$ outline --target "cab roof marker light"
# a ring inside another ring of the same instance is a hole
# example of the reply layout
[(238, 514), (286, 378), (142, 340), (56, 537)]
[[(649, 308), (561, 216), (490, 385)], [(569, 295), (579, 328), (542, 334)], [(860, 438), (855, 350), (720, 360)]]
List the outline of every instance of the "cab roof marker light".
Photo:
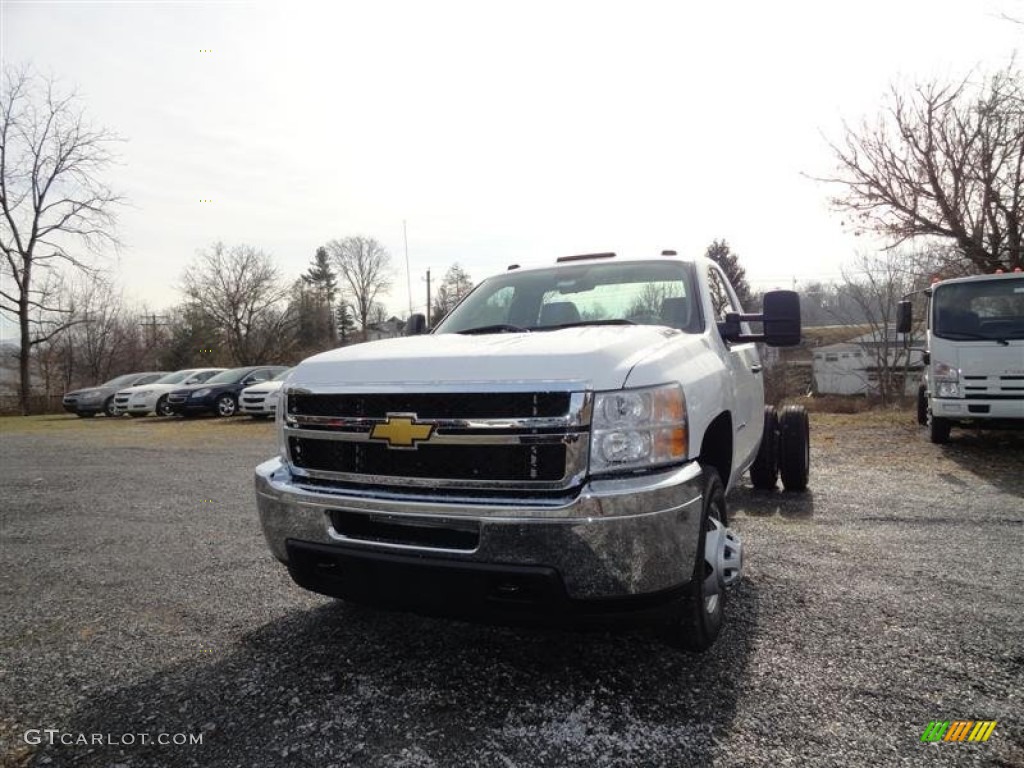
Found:
[(613, 258), (616, 254), (613, 252), (603, 252), (605, 253), (582, 254), (559, 257), (556, 260), (557, 263), (594, 259)]

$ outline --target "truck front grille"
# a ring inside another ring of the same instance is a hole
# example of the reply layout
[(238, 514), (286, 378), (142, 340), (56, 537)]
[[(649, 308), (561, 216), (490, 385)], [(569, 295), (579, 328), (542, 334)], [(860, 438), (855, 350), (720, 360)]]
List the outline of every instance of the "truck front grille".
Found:
[(964, 382), (965, 399), (1013, 400), (1024, 399), (1024, 376), (1020, 375), (988, 376), (980, 375), (964, 375)]
[(296, 473), (323, 482), (409, 489), (484, 489), (554, 491), (570, 489), (581, 483), (588, 462), (591, 393), (553, 392), (467, 392), (374, 394), (356, 393), (329, 394), (287, 393), (284, 429), (288, 458)]
[(342, 442), (293, 436), (289, 438), (289, 448), (294, 466), (308, 469), (346, 472), (364, 475), (482, 481), (560, 481), (565, 471), (566, 446), (562, 444), (534, 445), (456, 445), (422, 446), (415, 450), (402, 451), (390, 449), (386, 445), (362, 442)]
[(288, 397), (288, 413), (316, 416), (336, 416), (384, 418), (389, 413), (416, 413), (420, 419), (455, 419), (533, 417), (555, 417), (567, 414), (570, 407), (570, 392), (488, 392), (483, 393), (387, 393), (295, 394)]

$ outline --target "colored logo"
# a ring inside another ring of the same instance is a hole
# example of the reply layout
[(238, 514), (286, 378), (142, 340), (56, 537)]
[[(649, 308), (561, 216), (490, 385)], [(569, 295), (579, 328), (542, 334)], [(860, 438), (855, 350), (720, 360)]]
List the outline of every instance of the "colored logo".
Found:
[(998, 721), (931, 721), (926, 728), (921, 736), (921, 742), (936, 742), (940, 741), (953, 742), (979, 742), (988, 741)]
[(387, 420), (382, 424), (375, 425), (370, 434), (370, 439), (386, 441), (389, 448), (410, 449), (415, 449), (418, 443), (428, 441), (431, 437), (435, 428), (434, 424), (418, 423), (416, 414), (387, 414)]

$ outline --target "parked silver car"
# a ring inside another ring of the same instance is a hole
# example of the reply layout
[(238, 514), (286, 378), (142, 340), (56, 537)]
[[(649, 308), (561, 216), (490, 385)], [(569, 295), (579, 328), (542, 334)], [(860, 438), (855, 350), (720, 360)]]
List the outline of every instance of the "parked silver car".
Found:
[(98, 386), (76, 390), (64, 394), (63, 401), (63, 406), (65, 410), (84, 418), (103, 413), (108, 416), (114, 416), (118, 415), (115, 409), (114, 400), (116, 393), (123, 388), (135, 385), (151, 383), (170, 373), (164, 370), (155, 372), (141, 372), (123, 375), (110, 380)]
[(119, 415), (126, 413), (133, 417), (140, 417), (154, 411), (159, 416), (172, 416), (167, 403), (167, 394), (181, 386), (201, 383), (226, 369), (220, 368), (203, 368), (201, 369), (186, 369), (169, 374), (151, 383), (140, 384), (120, 390), (115, 396), (115, 409)]

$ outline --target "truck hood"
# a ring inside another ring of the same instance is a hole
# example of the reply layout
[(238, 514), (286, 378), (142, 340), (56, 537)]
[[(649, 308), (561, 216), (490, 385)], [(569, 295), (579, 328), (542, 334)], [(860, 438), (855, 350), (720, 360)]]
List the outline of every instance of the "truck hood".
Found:
[(319, 354), (304, 361), (292, 373), (287, 382), (289, 388), (324, 390), (360, 389), (378, 391), (408, 389), (409, 385), (445, 386), (453, 384), (496, 383), (507, 385), (546, 382), (598, 390), (621, 388), (632, 368), (645, 357), (663, 350), (668, 345), (683, 345), (700, 340), (666, 326), (583, 326), (547, 331), (480, 335), (434, 334), (392, 339), (346, 347)]

